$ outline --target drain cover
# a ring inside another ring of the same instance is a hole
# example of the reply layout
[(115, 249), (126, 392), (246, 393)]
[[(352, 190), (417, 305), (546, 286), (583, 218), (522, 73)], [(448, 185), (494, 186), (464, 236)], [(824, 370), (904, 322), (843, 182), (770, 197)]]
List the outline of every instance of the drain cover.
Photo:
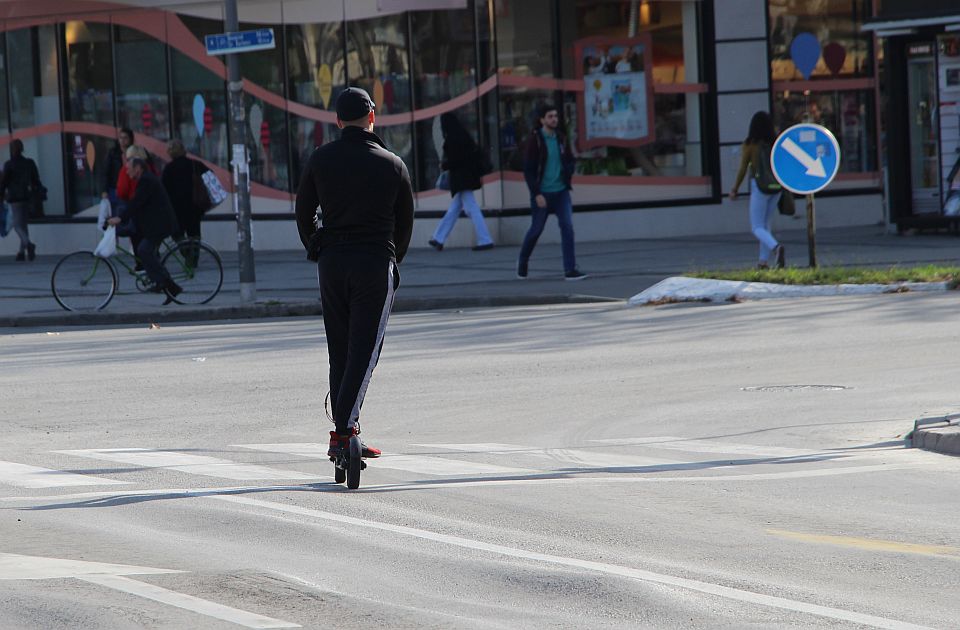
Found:
[(851, 387), (835, 385), (821, 385), (799, 384), (793, 385), (779, 385), (743, 387), (740, 391), (761, 392), (803, 391), (838, 391), (852, 389)]

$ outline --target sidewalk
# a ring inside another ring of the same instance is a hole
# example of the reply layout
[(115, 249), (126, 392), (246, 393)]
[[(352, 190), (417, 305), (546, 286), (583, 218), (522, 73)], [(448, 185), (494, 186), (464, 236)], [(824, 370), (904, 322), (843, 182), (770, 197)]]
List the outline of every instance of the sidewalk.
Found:
[[(539, 244), (530, 263), (530, 277), (524, 281), (514, 277), (518, 246), (505, 246), (478, 253), (466, 248), (437, 252), (417, 242), (401, 267), (402, 281), (394, 311), (598, 301), (623, 301), (667, 277), (699, 269), (743, 268), (755, 264), (757, 245), (751, 234), (744, 234), (666, 239), (577, 243), (578, 266), (591, 277), (574, 283), (563, 280), (559, 244)], [(103, 312), (72, 313), (61, 310), (51, 295), (50, 276), (59, 256), (41, 256), (32, 263), (16, 263), (12, 259), (0, 261), (0, 327), (118, 324), (307, 315), (320, 315), (315, 265), (305, 260), (301, 251), (263, 252), (255, 253), (257, 303), (249, 306), (240, 302), (236, 251), (222, 252), (225, 276), (222, 292), (210, 304), (199, 306), (161, 306), (162, 296), (137, 293), (129, 276), (121, 272), (120, 292)], [(910, 265), (929, 263), (956, 264), (960, 261), (960, 238), (948, 235), (899, 236), (886, 234), (881, 226), (858, 228), (823, 229), (818, 234), (818, 260), (821, 265), (871, 266)], [(781, 233), (789, 264), (805, 266), (807, 261), (806, 233), (799, 230)]]

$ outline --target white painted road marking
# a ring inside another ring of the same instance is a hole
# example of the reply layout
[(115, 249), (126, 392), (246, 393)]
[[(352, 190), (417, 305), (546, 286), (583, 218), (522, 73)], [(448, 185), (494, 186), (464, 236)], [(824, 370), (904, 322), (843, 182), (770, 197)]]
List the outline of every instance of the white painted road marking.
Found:
[(240, 463), (212, 457), (187, 454), (171, 451), (137, 448), (123, 449), (92, 449), (55, 451), (59, 453), (128, 464), (146, 468), (165, 468), (192, 474), (236, 480), (318, 480), (318, 475), (271, 468), (257, 465)]
[(0, 553), (0, 580), (35, 580), (72, 578), (142, 597), (204, 615), (247, 627), (260, 629), (275, 628), (296, 628), (300, 625), (230, 607), (134, 580), (123, 576), (185, 573), (184, 571), (128, 565), (82, 561)]
[(589, 442), (619, 445), (642, 445), (650, 448), (702, 453), (751, 455), (768, 458), (799, 458), (816, 456), (846, 454), (827, 451), (808, 450), (773, 446), (767, 446), (722, 442), (724, 441), (691, 439), (669, 436), (658, 437), (594, 439)]
[(548, 464), (554, 467), (568, 467), (604, 469), (611, 468), (636, 468), (684, 465), (689, 463), (676, 460), (613, 454), (601, 451), (589, 451), (580, 449), (546, 448), (507, 444), (491, 443), (457, 444), (444, 443), (440, 444), (418, 444), (414, 445), (426, 448), (437, 448), (465, 452), (476, 452), (492, 454), (510, 455), (517, 461), (525, 462), (529, 459), (547, 460)]
[(463, 548), (471, 549), (519, 559), (530, 560), (624, 577), (632, 579), (688, 589), (746, 603), (770, 607), (892, 630), (932, 630), (927, 627), (861, 613), (809, 603), (691, 579), (677, 577), (629, 567), (535, 552), (404, 526), (366, 520), (314, 509), (236, 496), (210, 496), (211, 499), (338, 523), (351, 526), (383, 531)]
[(6, 461), (0, 461), (0, 484), (11, 485), (19, 487), (36, 489), (41, 488), (72, 487), (77, 486), (126, 484), (126, 482), (103, 478), (32, 466)]
[(150, 584), (115, 575), (88, 575), (77, 579), (176, 607), (250, 628), (260, 629), (281, 628), (300, 628), (300, 625), (219, 604), (189, 595), (172, 591)]
[[(772, 481), (784, 479), (813, 478), (852, 474), (879, 473), (902, 470), (918, 470), (927, 467), (920, 463), (903, 463), (860, 466), (841, 466), (824, 469), (812, 469), (770, 473), (675, 476), (593, 476), (550, 478), (540, 477), (513, 479), (470, 480), (435, 482), (419, 482), (367, 485), (353, 492), (374, 492), (404, 490), (445, 489), (459, 489), (469, 487), (496, 489), (502, 486), (549, 485), (585, 485), (663, 483), (680, 483)], [(0, 503), (44, 503), (83, 500), (121, 498), (126, 496), (184, 498), (256, 491), (286, 492), (304, 490), (304, 485), (285, 485), (281, 486), (234, 486), (195, 488), (191, 489), (177, 488), (142, 490), (92, 492), (47, 496), (0, 497)], [(341, 491), (342, 486), (331, 483), (310, 486), (318, 490)], [(942, 470), (940, 464), (928, 466), (934, 470)]]
[[(488, 474), (510, 475), (527, 474), (534, 472), (528, 469), (516, 468), (473, 462), (415, 455), (385, 454), (379, 458), (376, 458), (374, 466), (380, 468), (408, 471), (440, 476), (454, 476)], [(250, 444), (232, 445), (236, 447), (264, 451), (282, 453), (317, 459), (327, 459), (328, 445), (317, 443), (283, 443), (279, 444)]]

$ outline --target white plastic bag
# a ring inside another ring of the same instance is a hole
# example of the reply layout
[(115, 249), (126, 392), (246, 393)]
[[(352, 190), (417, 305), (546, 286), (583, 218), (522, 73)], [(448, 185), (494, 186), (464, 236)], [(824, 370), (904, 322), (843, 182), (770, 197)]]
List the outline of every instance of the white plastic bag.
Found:
[(102, 199), (100, 203), (98, 215), (97, 226), (98, 232), (102, 234), (101, 239), (94, 251), (94, 255), (103, 258), (109, 258), (116, 254), (116, 227), (111, 225), (104, 229), (103, 227), (112, 215), (111, 205), (108, 199)]
[(102, 258), (109, 258), (116, 254), (116, 227), (111, 225), (104, 231), (101, 239), (94, 251), (95, 255)]
[(960, 215), (960, 190), (955, 190), (950, 192), (944, 205), (944, 215), (949, 216), (955, 216)]
[(212, 171), (208, 170), (203, 173), (201, 177), (209, 196), (211, 204), (211, 208), (219, 205), (227, 198), (228, 194), (217, 177)]

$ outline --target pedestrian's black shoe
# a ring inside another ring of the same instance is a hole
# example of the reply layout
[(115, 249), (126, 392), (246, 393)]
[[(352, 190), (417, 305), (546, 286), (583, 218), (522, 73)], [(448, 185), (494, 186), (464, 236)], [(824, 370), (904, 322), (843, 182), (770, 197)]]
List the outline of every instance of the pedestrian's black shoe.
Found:
[(565, 273), (565, 280), (570, 281), (574, 281), (581, 280), (589, 276), (588, 275), (576, 269)]
[(783, 245), (781, 244), (777, 245), (776, 261), (776, 268), (781, 268), (781, 269), (785, 267), (785, 250)]
[(494, 248), (494, 243), (486, 243), (488, 244), (477, 245), (472, 247), (472, 251), (483, 251), (490, 250)]
[(36, 257), (36, 247), (34, 243), (29, 243), (27, 246), (27, 260), (34, 261)]
[(20, 262), (25, 261), (26, 259), (24, 251), (21, 251), (17, 253), (15, 257), (15, 261)]
[(443, 243), (438, 242), (434, 239), (430, 239), (428, 242), (429, 245), (438, 251), (438, 252), (443, 250)]
[(518, 261), (517, 270), (516, 274), (517, 278), (524, 279), (528, 278), (528, 263), (523, 261)]
[(178, 295), (182, 293), (183, 289), (178, 284), (171, 280), (163, 290), (167, 295), (167, 297), (163, 304), (163, 305), (167, 305), (173, 302)]

